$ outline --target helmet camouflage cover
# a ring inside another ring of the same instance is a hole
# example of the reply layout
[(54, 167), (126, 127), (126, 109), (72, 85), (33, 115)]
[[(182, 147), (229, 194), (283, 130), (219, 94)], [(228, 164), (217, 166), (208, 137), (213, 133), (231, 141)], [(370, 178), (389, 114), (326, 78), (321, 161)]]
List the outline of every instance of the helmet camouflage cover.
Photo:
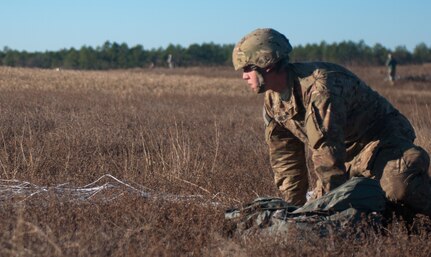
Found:
[(232, 59), (235, 70), (241, 69), (249, 65), (253, 65), (258, 67), (263, 68), (276, 63), (282, 59), (288, 58), (288, 54), (292, 51), (292, 47), (289, 42), (289, 41), (284, 35), (273, 29), (267, 28), (257, 29), (242, 38), (236, 45), (232, 54)]

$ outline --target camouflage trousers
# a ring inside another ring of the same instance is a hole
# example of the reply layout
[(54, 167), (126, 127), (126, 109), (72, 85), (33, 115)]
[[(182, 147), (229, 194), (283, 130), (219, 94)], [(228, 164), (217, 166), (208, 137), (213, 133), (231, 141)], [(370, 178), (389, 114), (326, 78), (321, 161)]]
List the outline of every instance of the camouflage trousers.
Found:
[(368, 143), (356, 157), (346, 165), (350, 173), (350, 176), (363, 176), (379, 180), (388, 200), (397, 205), (403, 205), (409, 208), (415, 212), (431, 215), (431, 175), (429, 171), (430, 158), (427, 152), (422, 148), (413, 144), (414, 134), (413, 130), (407, 120), (401, 115), (390, 120), (387, 125), (387, 129), (382, 130), (377, 140)]

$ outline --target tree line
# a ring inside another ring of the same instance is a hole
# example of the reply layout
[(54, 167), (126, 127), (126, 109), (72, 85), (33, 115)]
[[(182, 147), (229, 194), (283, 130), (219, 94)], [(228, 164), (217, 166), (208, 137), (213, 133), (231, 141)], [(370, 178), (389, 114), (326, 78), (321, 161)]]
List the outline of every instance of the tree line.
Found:
[[(204, 66), (218, 66), (231, 65), (231, 53), (235, 44), (218, 44), (212, 43), (192, 44), (187, 47), (170, 44), (166, 48), (146, 49), (141, 45), (130, 47), (125, 43), (118, 43), (107, 41), (100, 47), (83, 46), (79, 49), (72, 48), (55, 51), (36, 52), (18, 51), (5, 47), (0, 53), (0, 65), (16, 67), (59, 68), (70, 69), (87, 69), (96, 70), (157, 67), (169, 67), (168, 58), (171, 55), (172, 64), (177, 67)], [(393, 51), (380, 44), (369, 46), (362, 41), (357, 42), (349, 41), (329, 44), (324, 41), (318, 44), (307, 44), (294, 47), (290, 57), (292, 61), (328, 61), (348, 65), (384, 65), (388, 53), (392, 53), (400, 64), (413, 64), (431, 62), (431, 48), (424, 43), (419, 43), (411, 53), (405, 46), (398, 46)]]

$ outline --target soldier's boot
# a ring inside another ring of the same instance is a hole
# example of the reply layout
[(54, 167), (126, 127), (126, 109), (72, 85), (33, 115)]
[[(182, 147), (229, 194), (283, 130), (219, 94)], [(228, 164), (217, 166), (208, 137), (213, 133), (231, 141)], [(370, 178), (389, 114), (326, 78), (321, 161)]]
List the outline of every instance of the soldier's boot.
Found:
[(404, 205), (416, 212), (431, 216), (431, 182), (429, 170), (430, 159), (428, 153), (420, 147), (414, 146), (404, 151), (400, 158), (389, 161), (386, 166), (380, 181), (382, 188), (385, 192), (388, 199), (392, 202), (400, 206)]

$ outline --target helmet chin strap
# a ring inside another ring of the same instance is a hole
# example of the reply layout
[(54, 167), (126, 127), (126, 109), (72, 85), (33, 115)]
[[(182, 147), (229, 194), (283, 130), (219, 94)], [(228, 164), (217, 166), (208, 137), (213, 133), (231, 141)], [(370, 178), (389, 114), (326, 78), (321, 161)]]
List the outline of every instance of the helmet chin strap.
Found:
[(257, 75), (257, 77), (259, 81), (258, 89), (257, 93), (260, 94), (265, 92), (266, 90), (265, 84), (263, 76), (259, 70), (255, 70), (255, 71)]

